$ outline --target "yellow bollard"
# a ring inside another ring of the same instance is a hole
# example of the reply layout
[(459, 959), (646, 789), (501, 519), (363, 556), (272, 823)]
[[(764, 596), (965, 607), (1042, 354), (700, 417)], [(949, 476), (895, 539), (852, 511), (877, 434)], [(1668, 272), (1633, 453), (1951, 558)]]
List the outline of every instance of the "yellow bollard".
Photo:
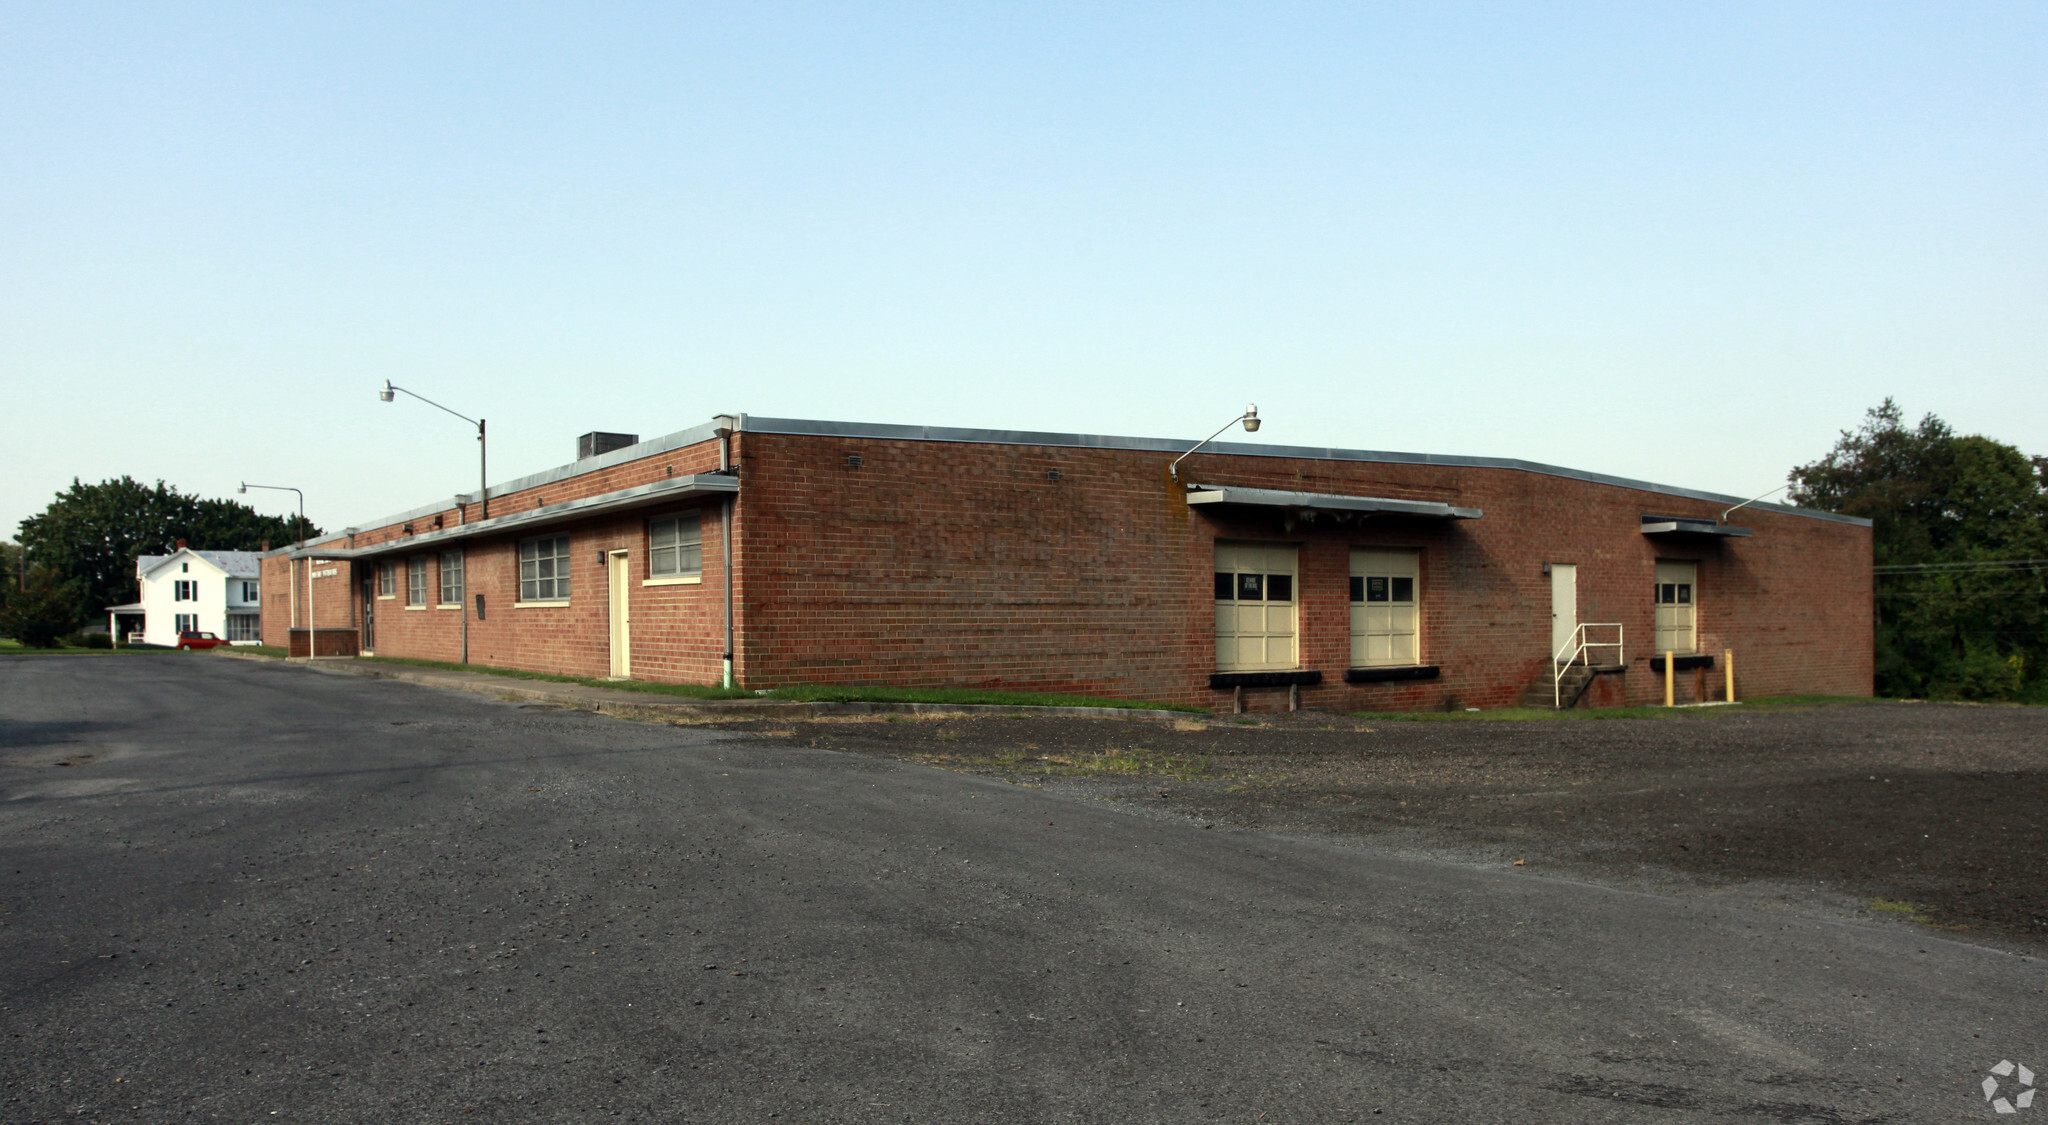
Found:
[(1733, 654), (1732, 650), (1724, 650), (1724, 688), (1725, 702), (1732, 703), (1736, 702), (1735, 689), (1735, 675)]
[(1665, 656), (1664, 683), (1664, 706), (1671, 707), (1675, 705), (1674, 687), (1675, 655), (1666, 651)]

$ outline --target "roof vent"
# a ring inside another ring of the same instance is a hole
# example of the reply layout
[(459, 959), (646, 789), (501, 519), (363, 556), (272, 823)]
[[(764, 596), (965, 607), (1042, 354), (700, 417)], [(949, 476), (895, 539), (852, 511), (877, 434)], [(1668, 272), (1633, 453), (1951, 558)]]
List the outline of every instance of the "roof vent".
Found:
[(638, 435), (632, 434), (600, 432), (589, 432), (578, 438), (577, 460), (587, 459), (639, 443)]

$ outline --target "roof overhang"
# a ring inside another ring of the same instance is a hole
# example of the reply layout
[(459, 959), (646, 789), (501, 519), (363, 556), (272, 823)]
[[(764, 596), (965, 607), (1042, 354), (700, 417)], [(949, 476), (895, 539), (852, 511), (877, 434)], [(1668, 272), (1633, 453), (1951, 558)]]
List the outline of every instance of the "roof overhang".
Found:
[(1450, 520), (1479, 519), (1483, 514), (1482, 509), (1457, 507), (1441, 502), (1223, 486), (1192, 484), (1188, 486), (1187, 503), (1191, 506), (1216, 505), (1235, 505), (1283, 509), (1296, 512), (1338, 513), (1361, 516), (1378, 515)]
[(106, 607), (102, 612), (110, 614), (124, 614), (129, 615), (145, 613), (145, 606), (141, 603), (131, 603)]
[(1749, 528), (1722, 524), (1713, 519), (1675, 517), (1645, 514), (1641, 518), (1641, 533), (1646, 536), (1661, 535), (1718, 537), (1752, 537), (1753, 531)]
[(373, 545), (351, 548), (312, 547), (290, 550), (290, 558), (353, 559), (402, 554), (487, 536), (536, 530), (578, 519), (688, 500), (736, 494), (739, 490), (738, 477), (721, 472), (669, 478), (649, 484), (408, 536)]

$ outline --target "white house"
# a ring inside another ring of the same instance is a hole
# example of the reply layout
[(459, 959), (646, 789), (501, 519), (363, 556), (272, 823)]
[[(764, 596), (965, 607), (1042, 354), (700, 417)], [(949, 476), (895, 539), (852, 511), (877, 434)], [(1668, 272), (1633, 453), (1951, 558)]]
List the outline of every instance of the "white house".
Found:
[(213, 633), (232, 642), (255, 644), (261, 641), (260, 596), (260, 556), (257, 552), (193, 550), (181, 544), (172, 554), (139, 556), (136, 565), (141, 598), (130, 605), (109, 607), (110, 627), (119, 630), (118, 618), (142, 615), (144, 644), (174, 646), (180, 631), (195, 630)]

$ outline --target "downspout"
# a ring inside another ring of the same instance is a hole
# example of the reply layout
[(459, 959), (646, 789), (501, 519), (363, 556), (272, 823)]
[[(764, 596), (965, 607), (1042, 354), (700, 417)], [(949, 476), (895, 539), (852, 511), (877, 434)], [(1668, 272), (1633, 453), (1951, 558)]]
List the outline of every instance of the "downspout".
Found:
[[(733, 509), (737, 495), (729, 495), (721, 506), (721, 539), (723, 560), (724, 612), (724, 634), (722, 687), (729, 690), (734, 687), (734, 596), (732, 539)], [(719, 441), (719, 473), (731, 473), (731, 435), (740, 423), (737, 415), (720, 415), (715, 419)]]

